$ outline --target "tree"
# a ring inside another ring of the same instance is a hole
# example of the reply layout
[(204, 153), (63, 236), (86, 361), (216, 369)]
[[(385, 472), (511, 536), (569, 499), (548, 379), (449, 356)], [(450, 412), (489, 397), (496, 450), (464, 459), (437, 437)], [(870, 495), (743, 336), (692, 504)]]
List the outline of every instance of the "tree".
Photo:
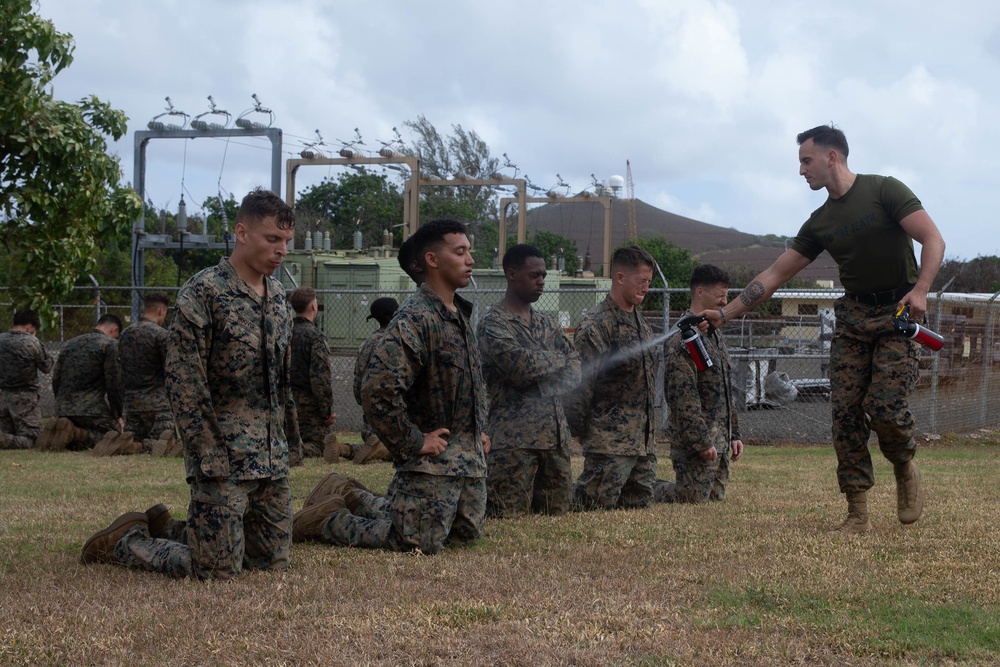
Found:
[(564, 270), (570, 276), (575, 274), (579, 263), (576, 242), (560, 235), (550, 232), (538, 230), (529, 242), (539, 249), (546, 257), (546, 263), (549, 264), (549, 258), (563, 256), (565, 261)]
[(207, 212), (208, 228), (208, 233), (216, 236), (216, 240), (223, 240), (223, 235), (227, 230), (231, 236), (234, 229), (236, 217), (239, 211), (240, 203), (231, 192), (228, 199), (222, 199), (220, 195), (206, 198), (202, 204), (202, 209)]
[[(460, 125), (452, 125), (453, 135), (444, 138), (433, 125), (422, 115), (415, 121), (406, 121), (405, 125), (418, 136), (412, 144), (404, 146), (402, 152), (418, 157), (421, 162), (421, 171), (429, 178), (439, 180), (450, 180), (464, 176), (473, 179), (488, 179), (500, 168), (500, 160), (492, 156), (489, 147), (475, 131), (467, 131)], [(496, 187), (480, 185), (462, 186), (431, 186), (421, 188), (420, 220), (448, 217), (455, 218), (470, 224), (470, 231), (474, 233), (479, 225), (498, 222)]]
[(359, 228), (362, 233), (364, 247), (382, 245), (384, 230), (391, 230), (393, 234), (393, 243), (398, 245), (402, 240), (403, 208), (403, 196), (398, 187), (389, 181), (387, 175), (366, 172), (343, 173), (335, 180), (328, 178), (319, 184), (306, 189), (298, 196), (296, 206), (296, 246), (302, 247), (303, 234), (314, 231), (330, 231), (332, 248), (352, 248), (354, 231)]
[(5, 0), (0, 7), (0, 226), (0, 241), (6, 250), (8, 278), (15, 307), (33, 307), (51, 324), (56, 316), (50, 305), (67, 296), (76, 280), (95, 269), (102, 247), (127, 232), (143, 206), (131, 188), (120, 186), (121, 172), (118, 158), (107, 153), (106, 136), (119, 140), (127, 131), (125, 115), (92, 95), (73, 104), (54, 99), (49, 87), (55, 76), (72, 63), (73, 37), (57, 32), (53, 24), (35, 14), (32, 0)]
[(935, 291), (942, 289), (947, 283), (949, 292), (978, 293), (995, 293), (1000, 290), (1000, 257), (992, 256), (977, 256), (976, 258), (966, 261), (951, 259), (944, 261), (934, 281), (933, 287)]

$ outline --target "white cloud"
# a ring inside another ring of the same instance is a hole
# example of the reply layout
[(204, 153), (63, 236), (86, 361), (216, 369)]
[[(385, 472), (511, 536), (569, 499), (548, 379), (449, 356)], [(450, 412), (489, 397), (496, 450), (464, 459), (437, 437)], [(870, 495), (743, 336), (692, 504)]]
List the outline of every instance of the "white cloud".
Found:
[[(318, 128), (334, 149), (358, 127), (370, 149), (391, 138), (391, 128), (423, 114), (445, 133), (453, 123), (481, 134), (497, 155), (504, 152), (543, 187), (555, 182), (557, 171), (576, 189), (625, 170), (625, 159), (632, 159), (637, 193), (648, 201), (683, 215), (750, 232), (793, 233), (823, 197), (808, 190), (797, 173), (795, 135), (808, 127), (833, 120), (847, 131), (856, 170), (894, 174), (913, 188), (946, 230), (950, 253), (966, 256), (997, 251), (989, 217), (999, 178), (1000, 134), (997, 130), (1000, 5), (961, 0), (945, 4), (922, 0), (899, 5), (851, 0), (806, 8), (790, 0), (573, 1), (482, 3), (447, 0), (432, 3), (293, 0), (285, 3), (172, 0), (155, 4), (122, 0), (40, 0), (40, 13), (77, 38), (76, 62), (56, 79), (56, 95), (71, 100), (93, 92), (126, 111), (137, 129), (163, 108), (165, 95), (191, 114), (206, 110), (208, 93), (235, 114), (249, 107), (255, 91), (284, 131), (286, 155), (295, 154)], [(218, 184), (235, 193), (268, 178), (266, 147), (198, 140), (150, 145), (149, 187), (157, 202), (177, 202), (181, 173), (196, 200), (215, 192)], [(131, 179), (132, 135), (116, 146)], [(299, 186), (331, 176), (331, 170), (301, 171)]]

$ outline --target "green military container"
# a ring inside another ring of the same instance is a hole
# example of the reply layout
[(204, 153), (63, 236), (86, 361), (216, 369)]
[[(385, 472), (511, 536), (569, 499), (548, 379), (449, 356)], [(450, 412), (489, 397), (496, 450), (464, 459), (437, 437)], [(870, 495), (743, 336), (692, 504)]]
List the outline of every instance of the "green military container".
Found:
[(413, 283), (400, 267), (393, 250), (377, 248), (367, 251), (344, 250), (324, 251), (292, 250), (286, 256), (280, 275), (282, 283), (289, 291), (298, 286), (315, 287), (320, 310), (316, 323), (326, 333), (331, 349), (340, 352), (354, 352), (377, 327), (377, 322), (367, 319), (370, 313), (370, 302), (382, 296), (392, 297), (401, 302), (413, 289)]
[[(281, 282), (289, 292), (300, 285), (317, 289), (320, 310), (316, 323), (325, 332), (332, 351), (344, 353), (354, 352), (377, 327), (377, 322), (367, 319), (372, 300), (385, 296), (392, 297), (401, 303), (415, 289), (412, 281), (399, 266), (394, 249), (375, 248), (367, 251), (349, 250), (321, 251), (292, 250), (287, 254), (280, 273)], [(546, 292), (535, 305), (537, 309), (554, 314), (564, 328), (576, 328), (584, 311), (603, 301), (611, 283), (610, 279), (589, 277), (568, 277), (551, 270), (546, 280)], [(474, 282), (459, 293), (475, 305), (475, 322), (491, 305), (501, 302), (507, 282), (501, 269), (474, 269)]]

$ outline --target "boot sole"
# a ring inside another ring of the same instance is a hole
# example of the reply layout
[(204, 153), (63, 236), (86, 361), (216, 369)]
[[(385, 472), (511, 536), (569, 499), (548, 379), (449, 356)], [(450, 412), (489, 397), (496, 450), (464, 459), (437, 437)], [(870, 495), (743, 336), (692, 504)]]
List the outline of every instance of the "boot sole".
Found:
[(96, 541), (126, 527), (130, 528), (134, 525), (148, 524), (148, 520), (145, 514), (141, 512), (129, 512), (119, 517), (108, 527), (96, 533), (87, 540), (83, 547), (81, 555), (81, 562), (87, 564), (107, 561), (108, 559), (92, 554), (88, 554), (89, 547)]

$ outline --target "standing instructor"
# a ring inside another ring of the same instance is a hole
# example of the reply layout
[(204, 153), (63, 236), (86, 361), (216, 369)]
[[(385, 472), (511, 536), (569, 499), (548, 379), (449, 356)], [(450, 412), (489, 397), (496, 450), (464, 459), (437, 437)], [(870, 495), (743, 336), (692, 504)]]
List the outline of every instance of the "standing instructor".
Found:
[[(784, 253), (748, 285), (738, 297), (723, 308), (701, 312), (717, 327), (761, 302), (827, 250), (836, 262), (846, 294), (835, 302), (836, 325), (831, 350), (831, 373), (833, 440), (838, 459), (837, 480), (848, 501), (847, 519), (832, 532), (843, 534), (866, 533), (870, 528), (866, 493), (875, 483), (868, 443), (871, 430), (875, 430), (882, 453), (893, 464), (897, 487), (897, 513), (903, 525), (918, 521), (923, 505), (919, 472), (913, 460), (916, 451), (915, 424), (907, 403), (918, 376), (918, 344), (893, 331), (891, 316), (909, 304), (911, 319), (920, 320), (926, 311), (926, 297), (943, 259), (945, 244), (939, 230), (911, 190), (893, 177), (852, 173), (847, 165), (848, 147), (844, 132), (831, 126), (817, 126), (798, 135), (800, 172), (812, 190), (827, 189), (829, 199), (809, 217)], [(921, 244), (920, 266), (916, 262), (913, 240)]]

